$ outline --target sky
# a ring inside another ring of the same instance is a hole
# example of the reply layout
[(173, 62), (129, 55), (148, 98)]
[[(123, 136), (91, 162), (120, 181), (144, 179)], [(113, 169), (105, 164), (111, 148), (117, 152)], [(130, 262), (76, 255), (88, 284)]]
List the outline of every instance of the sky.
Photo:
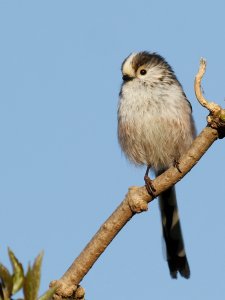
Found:
[[(124, 198), (130, 185), (143, 185), (144, 169), (131, 166), (122, 154), (117, 141), (117, 108), (121, 77), (120, 67), (122, 62), (131, 52), (145, 50), (158, 52), (171, 64), (191, 103), (198, 133), (205, 127), (207, 112), (196, 100), (193, 87), (194, 78), (199, 66), (201, 56), (207, 59), (207, 71), (203, 80), (205, 97), (224, 106), (225, 90), (225, 56), (224, 21), (225, 1), (207, 1), (165, 1), (139, 0), (109, 1), (97, 0), (93, 1), (23, 0), (0, 0), (0, 7), (0, 180), (1, 184), (0, 195), (1, 202), (0, 221), (0, 261), (10, 268), (7, 253), (7, 246), (11, 248), (25, 267), (44, 249), (44, 256), (40, 294), (47, 290), (50, 281), (61, 277), (98, 229)], [(86, 289), (86, 299), (130, 300), (135, 299), (220, 299), (225, 292), (225, 249), (224, 154), (224, 140), (217, 140), (196, 166), (176, 187), (186, 250), (191, 270), (191, 277), (188, 281), (180, 277), (176, 280), (171, 280), (163, 253), (160, 220), (157, 200), (151, 203), (148, 212), (136, 215), (116, 237), (80, 284)]]

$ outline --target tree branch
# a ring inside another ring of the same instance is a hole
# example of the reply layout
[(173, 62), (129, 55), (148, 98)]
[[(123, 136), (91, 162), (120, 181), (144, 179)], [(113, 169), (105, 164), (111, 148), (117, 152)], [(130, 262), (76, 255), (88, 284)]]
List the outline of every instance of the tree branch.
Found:
[[(141, 187), (130, 187), (127, 194), (122, 202), (109, 218), (105, 222), (80, 254), (65, 273), (61, 279), (50, 282), (51, 287), (57, 286), (57, 290), (55, 298), (66, 298), (74, 295), (78, 285), (83, 278), (106, 248), (127, 222), (137, 213), (148, 210), (148, 203), (152, 201), (153, 199), (148, 193), (144, 185)], [(225, 131), (224, 128), (225, 112), (220, 106), (214, 103), (209, 103), (202, 94), (201, 89), (201, 81), (206, 69), (206, 62), (202, 58), (200, 62), (200, 67), (195, 79), (195, 90), (196, 96), (201, 105), (207, 108), (210, 112), (208, 119), (208, 125), (199, 135), (194, 141), (189, 150), (179, 161), (179, 168), (181, 172), (178, 171), (176, 167), (172, 167), (155, 179), (153, 183), (156, 190), (155, 197), (175, 184), (185, 176), (199, 160), (218, 137), (222, 137)]]

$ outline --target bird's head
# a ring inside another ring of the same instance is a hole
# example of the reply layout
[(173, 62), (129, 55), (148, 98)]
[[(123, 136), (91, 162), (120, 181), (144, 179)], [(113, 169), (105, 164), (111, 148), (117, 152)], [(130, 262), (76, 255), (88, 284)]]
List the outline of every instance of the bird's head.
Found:
[(168, 82), (168, 80), (174, 79), (175, 77), (174, 73), (172, 69), (162, 56), (155, 53), (151, 53), (144, 51), (145, 52), (134, 53), (130, 54), (124, 61), (121, 68), (123, 81), (126, 82), (133, 80), (139, 80), (139, 81), (151, 83), (163, 81)]

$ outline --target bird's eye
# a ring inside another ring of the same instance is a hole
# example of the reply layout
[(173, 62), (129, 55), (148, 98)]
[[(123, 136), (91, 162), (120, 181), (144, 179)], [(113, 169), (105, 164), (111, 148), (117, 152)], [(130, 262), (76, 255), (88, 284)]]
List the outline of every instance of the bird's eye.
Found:
[(144, 69), (141, 69), (140, 72), (141, 75), (144, 75), (148, 72)]

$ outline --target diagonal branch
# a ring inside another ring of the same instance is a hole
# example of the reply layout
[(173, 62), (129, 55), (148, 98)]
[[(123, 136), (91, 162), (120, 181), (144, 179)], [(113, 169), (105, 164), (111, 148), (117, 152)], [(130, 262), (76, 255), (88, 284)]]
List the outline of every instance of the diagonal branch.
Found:
[[(153, 199), (148, 193), (144, 185), (141, 187), (133, 187), (129, 188), (128, 192), (123, 201), (113, 213), (105, 222), (80, 254), (65, 273), (61, 279), (50, 282), (50, 287), (57, 286), (57, 290), (55, 298), (65, 298), (74, 295), (78, 285), (99, 257), (127, 222), (137, 213), (148, 210), (148, 203), (152, 201)], [(202, 94), (201, 89), (201, 81), (205, 71), (206, 65), (205, 60), (201, 59), (198, 73), (195, 80), (195, 90), (196, 96), (200, 103), (210, 111), (210, 121), (208, 118), (208, 125), (199, 135), (194, 141), (188, 152), (183, 156), (179, 162), (180, 173), (175, 167), (172, 167), (155, 179), (153, 183), (156, 190), (155, 196), (157, 196), (161, 193), (181, 180), (192, 168), (200, 159), (217, 138), (222, 136), (218, 131), (225, 132), (224, 128), (223, 116), (225, 116), (224, 110), (216, 104), (207, 101)]]

